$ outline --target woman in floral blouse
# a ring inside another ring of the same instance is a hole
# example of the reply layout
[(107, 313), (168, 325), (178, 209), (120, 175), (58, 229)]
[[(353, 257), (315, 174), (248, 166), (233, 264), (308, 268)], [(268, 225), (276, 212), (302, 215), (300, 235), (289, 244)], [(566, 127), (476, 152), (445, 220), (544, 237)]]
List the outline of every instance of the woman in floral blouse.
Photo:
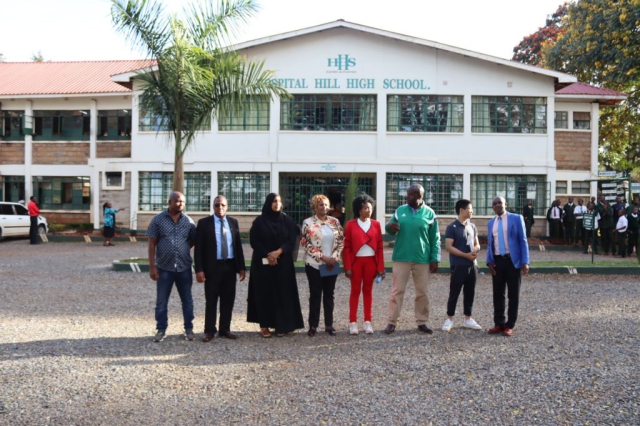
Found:
[(319, 324), (321, 299), (323, 304), (325, 325), (325, 331), (332, 336), (337, 335), (333, 325), (334, 293), (337, 276), (336, 272), (339, 268), (339, 262), (344, 245), (344, 235), (339, 220), (328, 215), (330, 204), (326, 196), (321, 194), (311, 197), (311, 208), (314, 213), (312, 217), (303, 220), (301, 244), (305, 251), (304, 259), (306, 272), (309, 284), (310, 295), (309, 302), (309, 329), (307, 334), (311, 337), (315, 335)]

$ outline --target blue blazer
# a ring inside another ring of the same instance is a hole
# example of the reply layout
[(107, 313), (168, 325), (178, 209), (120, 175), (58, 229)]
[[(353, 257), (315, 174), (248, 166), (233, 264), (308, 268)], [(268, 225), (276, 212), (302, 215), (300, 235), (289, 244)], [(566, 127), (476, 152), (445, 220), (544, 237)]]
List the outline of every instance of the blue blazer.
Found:
[[(507, 237), (511, 259), (514, 267), (520, 269), (523, 264), (530, 264), (528, 243), (526, 237), (525, 224), (522, 216), (518, 214), (514, 214), (507, 212), (507, 220), (508, 224)], [(493, 241), (493, 235), (492, 230), (496, 216), (489, 221), (487, 226), (488, 246), (486, 260), (487, 264), (491, 263), (495, 263), (494, 256), (494, 244), (498, 243)]]

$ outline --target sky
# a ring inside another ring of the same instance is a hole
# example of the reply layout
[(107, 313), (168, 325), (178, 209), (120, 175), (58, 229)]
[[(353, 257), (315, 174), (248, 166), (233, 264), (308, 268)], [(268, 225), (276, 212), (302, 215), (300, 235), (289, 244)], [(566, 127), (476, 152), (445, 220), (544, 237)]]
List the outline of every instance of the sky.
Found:
[[(554, 12), (564, 0), (314, 0), (257, 0), (260, 10), (241, 30), (234, 42), (247, 41), (330, 22), (340, 19), (367, 26), (429, 40), (510, 60), (515, 46), (526, 36), (544, 26), (547, 16)], [(145, 58), (144, 53), (134, 50), (122, 34), (116, 32), (111, 21), (110, 10), (111, 0), (0, 0), (0, 51), (7, 61), (30, 61), (33, 55), (40, 52), (46, 61), (68, 61), (132, 59)], [(163, 0), (169, 10), (179, 12), (188, 0)]]

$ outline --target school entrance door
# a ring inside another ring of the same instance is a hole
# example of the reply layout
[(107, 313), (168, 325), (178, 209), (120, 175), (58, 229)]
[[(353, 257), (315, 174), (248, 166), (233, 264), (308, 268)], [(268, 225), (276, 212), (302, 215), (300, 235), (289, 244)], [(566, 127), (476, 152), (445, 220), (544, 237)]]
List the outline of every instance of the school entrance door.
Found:
[[(330, 201), (332, 208), (338, 203), (351, 203), (353, 200), (345, 200), (345, 190), (351, 174), (345, 173), (280, 173), (279, 179), (280, 193), (284, 207), (284, 211), (299, 224), (306, 218), (311, 216), (310, 200), (313, 195), (324, 194)], [(356, 194), (364, 192), (375, 197), (375, 174), (358, 174), (358, 188)]]

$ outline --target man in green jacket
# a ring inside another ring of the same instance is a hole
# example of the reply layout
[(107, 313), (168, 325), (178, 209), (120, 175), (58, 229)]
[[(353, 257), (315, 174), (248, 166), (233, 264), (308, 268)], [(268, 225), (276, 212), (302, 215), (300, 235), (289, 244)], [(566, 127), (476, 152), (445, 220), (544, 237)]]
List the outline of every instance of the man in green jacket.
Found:
[(440, 235), (436, 218), (435, 212), (423, 202), (424, 188), (418, 184), (412, 184), (407, 191), (407, 204), (400, 206), (386, 226), (386, 231), (396, 236), (393, 254), (393, 277), (392, 292), (390, 297), (388, 323), (384, 333), (390, 334), (395, 331), (402, 307), (404, 295), (410, 274), (413, 279), (415, 290), (415, 313), (418, 330), (432, 335), (433, 331), (427, 324), (429, 319), (429, 307), (428, 288), (430, 273), (436, 273), (441, 256), (440, 249)]

